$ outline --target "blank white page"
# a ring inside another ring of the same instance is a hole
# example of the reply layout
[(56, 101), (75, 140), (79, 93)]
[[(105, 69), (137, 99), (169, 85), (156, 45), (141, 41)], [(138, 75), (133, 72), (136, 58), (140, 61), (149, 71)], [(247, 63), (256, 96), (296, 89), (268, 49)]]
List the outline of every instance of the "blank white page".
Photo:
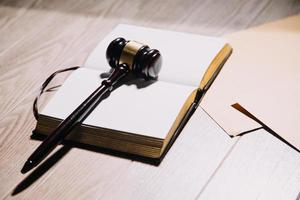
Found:
[(198, 86), (206, 69), (217, 54), (227, 42), (224, 39), (177, 32), (156, 29), (120, 24), (113, 31), (104, 38), (90, 55), (85, 64), (86, 67), (104, 70), (110, 69), (105, 57), (106, 49), (111, 41), (118, 37), (123, 37), (127, 40), (134, 40), (146, 44), (152, 48), (156, 48), (162, 53), (163, 63), (161, 71), (159, 75), (159, 79), (169, 82), (175, 82), (181, 84), (186, 84), (196, 86)]
[[(158, 81), (139, 90), (135, 85), (124, 85), (113, 91), (109, 97), (99, 104), (96, 108), (85, 120), (84, 124), (111, 129), (148, 136), (156, 138), (164, 139), (176, 118), (180, 110), (188, 96), (194, 89), (194, 87)], [(65, 118), (85, 99), (101, 84), (100, 71), (85, 68), (81, 68), (72, 73), (42, 111), (40, 114), (61, 119)]]

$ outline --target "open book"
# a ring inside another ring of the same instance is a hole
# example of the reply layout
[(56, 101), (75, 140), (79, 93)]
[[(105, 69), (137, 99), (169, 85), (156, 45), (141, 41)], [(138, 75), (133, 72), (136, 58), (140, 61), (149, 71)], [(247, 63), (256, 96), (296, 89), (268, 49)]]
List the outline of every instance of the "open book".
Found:
[(184, 116), (194, 101), (199, 84), (205, 71), (208, 66), (222, 65), (230, 55), (231, 48), (224, 39), (168, 31), (125, 25), (119, 25), (102, 41), (90, 55), (83, 67), (72, 73), (53, 97), (40, 113), (35, 132), (43, 134), (48, 134), (86, 98), (102, 83), (100, 75), (110, 69), (105, 57), (106, 48), (112, 40), (118, 37), (123, 37), (128, 40), (136, 40), (159, 50), (163, 58), (162, 68), (158, 80), (151, 84), (125, 84), (114, 90), (110, 96), (99, 104), (95, 110), (86, 118), (81, 126), (74, 129), (66, 139), (73, 140), (82, 143), (152, 158), (161, 158)]

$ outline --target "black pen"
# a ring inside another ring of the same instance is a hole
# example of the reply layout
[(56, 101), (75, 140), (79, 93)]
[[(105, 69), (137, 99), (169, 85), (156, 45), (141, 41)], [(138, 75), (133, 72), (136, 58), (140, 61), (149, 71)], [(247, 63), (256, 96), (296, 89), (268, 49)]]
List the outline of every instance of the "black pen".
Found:
[[(21, 173), (26, 173), (37, 165), (57, 146), (70, 132), (73, 128), (82, 123), (84, 119), (88, 116), (93, 109), (100, 103), (104, 96), (108, 95), (111, 92), (113, 85), (107, 84), (101, 84), (101, 86), (99, 87), (83, 102), (64, 120), (60, 124), (40, 145), (31, 155), (26, 162), (22, 168)], [(113, 73), (110, 77), (109, 81), (105, 81), (115, 83), (123, 77), (125, 76), (128, 70), (128, 67), (121, 67), (119, 68), (115, 68)]]

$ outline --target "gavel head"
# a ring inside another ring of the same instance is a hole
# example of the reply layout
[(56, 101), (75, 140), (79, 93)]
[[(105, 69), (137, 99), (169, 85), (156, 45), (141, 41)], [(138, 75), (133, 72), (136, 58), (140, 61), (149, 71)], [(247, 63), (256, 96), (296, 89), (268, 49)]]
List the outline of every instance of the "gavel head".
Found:
[(108, 47), (106, 53), (106, 57), (110, 66), (114, 68), (122, 64), (126, 64), (131, 71), (136, 75), (143, 78), (148, 79), (152, 79), (157, 78), (159, 72), (162, 64), (162, 60), (161, 55), (159, 51), (155, 49), (150, 49), (149, 46), (139, 43), (135, 41), (127, 41), (123, 38), (117, 38), (111, 42)]

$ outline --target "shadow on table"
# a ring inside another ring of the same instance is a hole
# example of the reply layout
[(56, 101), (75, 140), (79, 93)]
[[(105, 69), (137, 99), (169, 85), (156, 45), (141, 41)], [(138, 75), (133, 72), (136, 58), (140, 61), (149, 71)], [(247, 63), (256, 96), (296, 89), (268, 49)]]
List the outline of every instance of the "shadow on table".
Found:
[(44, 162), (42, 164), (35, 168), (33, 172), (32, 172), (23, 180), (16, 186), (12, 193), (12, 197), (13, 196), (21, 192), (27, 188), (33, 183), (37, 180), (44, 174), (53, 166), (70, 151), (71, 147), (66, 145), (64, 146), (63, 146), (57, 151), (52, 155)]
[[(16, 186), (11, 195), (13, 196), (16, 195), (21, 192), (27, 188), (41, 177), (53, 166), (61, 159), (74, 147), (83, 149), (91, 151), (98, 152), (123, 158), (129, 159), (133, 161), (138, 161), (155, 166), (159, 166), (160, 162), (161, 164), (161, 159), (153, 159), (135, 155), (124, 153), (117, 151), (96, 147), (75, 142), (71, 141), (64, 141), (62, 142), (63, 146), (53, 154), (46, 160), (44, 162), (34, 169), (33, 168), (34, 171), (30, 174)], [(46, 136), (35, 132), (34, 131), (32, 137), (30, 138), (37, 140), (41, 140), (45, 139)]]

